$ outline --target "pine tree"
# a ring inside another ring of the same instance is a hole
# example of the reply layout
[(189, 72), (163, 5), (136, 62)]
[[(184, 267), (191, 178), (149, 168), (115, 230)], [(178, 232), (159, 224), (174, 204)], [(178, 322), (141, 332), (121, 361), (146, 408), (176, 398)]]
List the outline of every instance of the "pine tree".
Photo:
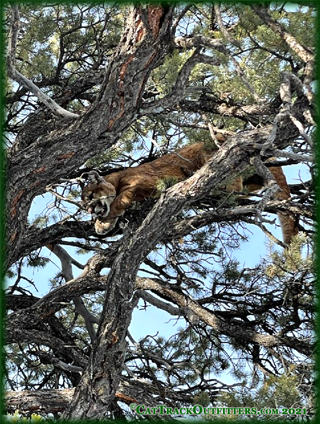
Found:
[[(127, 406), (133, 403), (150, 407), (165, 405), (178, 412), (180, 407), (225, 405), (229, 406), (306, 408), (308, 415), (314, 414), (314, 329), (313, 209), (314, 201), (314, 177), (313, 148), (315, 130), (314, 81), (315, 9), (309, 5), (237, 4), (140, 5), (45, 5), (25, 4), (7, 6), (5, 18), (7, 56), (5, 130), (6, 148), (6, 252), (4, 264), (8, 281), (6, 291), (6, 357), (5, 382), (7, 411), (29, 417), (33, 414), (73, 419), (140, 418)], [(91, 220), (82, 207), (79, 177), (94, 168), (104, 175), (153, 160), (188, 144), (205, 141), (215, 148), (217, 152), (205, 167), (181, 183), (171, 178), (160, 181), (155, 196), (135, 204), (122, 216), (114, 230), (102, 238), (96, 234)], [(267, 167), (282, 166), (285, 173), (296, 176), (290, 183), (291, 199), (282, 201), (271, 196), (279, 188)], [(275, 220), (278, 213), (295, 218), (299, 232), (287, 246), (277, 235)], [(255, 194), (225, 191), (240, 173), (245, 182), (258, 176), (266, 187)], [(141, 327), (138, 339), (133, 333), (132, 316), (138, 316), (154, 326), (150, 334)], [(153, 320), (149, 311), (161, 311), (170, 323), (170, 336), (164, 335), (168, 326)], [(254, 238), (263, 233), (271, 240), (267, 249)], [(253, 264), (249, 255), (258, 250), (261, 262)], [(250, 246), (245, 262), (241, 256), (244, 246)], [(219, 143), (217, 134), (222, 134), (227, 142)]]

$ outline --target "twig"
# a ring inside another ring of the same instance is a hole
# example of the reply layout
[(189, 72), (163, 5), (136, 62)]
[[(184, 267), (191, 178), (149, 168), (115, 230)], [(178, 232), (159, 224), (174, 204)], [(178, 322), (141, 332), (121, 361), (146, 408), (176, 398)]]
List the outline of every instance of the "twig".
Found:
[[(303, 163), (304, 162), (309, 162), (313, 163), (315, 158), (311, 155), (304, 155), (286, 151), (281, 150), (270, 147), (271, 146), (266, 147), (267, 142), (263, 144), (257, 143), (255, 143), (255, 147), (262, 150), (260, 152), (265, 151), (261, 154), (263, 155), (287, 158), (295, 161)], [(269, 166), (273, 166), (275, 165), (270, 165), (270, 163), (266, 164)], [(282, 166), (282, 164), (278, 164), (278, 166)]]
[[(50, 185), (46, 187), (46, 191), (56, 197), (57, 199), (62, 200), (69, 203), (74, 205), (78, 207), (79, 208), (84, 209), (81, 204), (81, 203), (67, 198), (54, 191), (52, 187), (54, 186)], [(59, 186), (58, 183), (57, 186)]]

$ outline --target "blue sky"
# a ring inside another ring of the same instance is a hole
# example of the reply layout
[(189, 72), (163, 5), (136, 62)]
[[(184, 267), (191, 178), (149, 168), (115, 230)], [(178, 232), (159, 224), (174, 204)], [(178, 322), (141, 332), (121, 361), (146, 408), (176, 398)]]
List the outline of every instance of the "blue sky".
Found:
[[(155, 335), (158, 330), (160, 334), (166, 337), (170, 336), (179, 326), (183, 326), (184, 321), (181, 319), (177, 322), (176, 317), (172, 317), (166, 312), (159, 310), (152, 306), (149, 306), (146, 311), (137, 309), (134, 311), (132, 323), (130, 329), (132, 336), (136, 339), (143, 337), (147, 334)], [(247, 225), (248, 229), (253, 233), (249, 242), (242, 243), (241, 248), (235, 252), (235, 258), (240, 262), (240, 266), (252, 267), (258, 264), (261, 258), (266, 256), (270, 245), (270, 242), (263, 232), (257, 227), (252, 225)], [(23, 274), (28, 278), (34, 281), (37, 291), (29, 282), (23, 281), (23, 287), (40, 297), (46, 294), (50, 290), (49, 279), (54, 277), (60, 270), (60, 261), (47, 248), (43, 248), (42, 254), (49, 257), (51, 262), (43, 269), (25, 267)], [(286, 167), (285, 172), (289, 183), (299, 183), (299, 175), (303, 179), (308, 179), (308, 171), (306, 166), (298, 165)], [(35, 201), (30, 212), (30, 220), (44, 211), (50, 198), (47, 196), (39, 196)], [(84, 255), (76, 255), (76, 248), (70, 247), (65, 247), (72, 256), (84, 265), (92, 254)], [(269, 230), (277, 237), (281, 240), (281, 230), (279, 226), (269, 225)], [(73, 266), (74, 278), (82, 271)], [(6, 286), (13, 283), (14, 279), (7, 281)]]
[[(132, 321), (129, 330), (133, 338), (138, 341), (148, 335), (155, 336), (159, 335), (168, 338), (177, 332), (179, 328), (185, 326), (185, 322), (183, 318), (172, 317), (171, 315), (150, 305), (145, 309), (138, 306), (133, 312)], [(266, 256), (270, 248), (270, 242), (264, 233), (257, 226), (249, 225), (247, 227), (252, 234), (248, 242), (243, 242), (240, 249), (234, 252), (233, 256), (237, 259), (242, 267), (253, 267), (259, 263), (261, 258)], [(24, 268), (23, 275), (30, 279), (34, 282), (36, 289), (29, 283), (23, 280), (23, 287), (29, 290), (36, 296), (41, 297), (47, 293), (50, 289), (49, 279), (53, 278), (56, 274), (60, 272), (60, 262), (56, 256), (45, 247), (42, 251), (43, 256), (50, 258), (50, 263), (44, 268)], [(284, 168), (289, 183), (296, 183), (300, 182), (300, 176), (302, 180), (309, 180), (309, 176), (308, 167), (301, 165), (297, 165)], [(39, 196), (35, 201), (30, 212), (30, 220), (44, 211), (51, 200), (50, 196)], [(71, 255), (74, 258), (84, 265), (93, 254), (79, 255), (76, 252), (77, 248), (63, 246)], [(218, 378), (226, 384), (233, 384), (235, 381), (232, 373), (232, 369), (223, 372)], [(277, 238), (282, 239), (281, 230), (279, 226), (265, 224), (268, 228)], [(74, 278), (82, 271), (74, 266), (73, 266)], [(11, 285), (15, 279), (7, 281), (7, 285)], [(280, 246), (274, 248), (280, 250)], [(140, 306), (144, 306), (143, 301)]]

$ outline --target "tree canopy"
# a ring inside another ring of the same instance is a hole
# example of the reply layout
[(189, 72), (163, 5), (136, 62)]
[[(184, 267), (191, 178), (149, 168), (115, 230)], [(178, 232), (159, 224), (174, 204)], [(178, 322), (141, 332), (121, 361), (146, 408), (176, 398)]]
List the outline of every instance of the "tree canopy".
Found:
[[(30, 416), (34, 411), (47, 417), (81, 418), (141, 418), (127, 406), (133, 403), (150, 406), (165, 405), (173, 409), (193, 405), (215, 405), (306, 409), (308, 415), (314, 415), (314, 336), (313, 327), (314, 293), (313, 248), (314, 224), (314, 152), (315, 124), (314, 83), (315, 9), (312, 5), (274, 4), (94, 4), (25, 4), (6, 6), (5, 14), (7, 65), (5, 101), (6, 199), (6, 349), (7, 365), (5, 373), (6, 409)], [(98, 236), (89, 215), (82, 208), (79, 176), (95, 168), (102, 176), (154, 160), (181, 147), (200, 141), (213, 144), (217, 151), (201, 169), (182, 182), (160, 181), (157, 195), (131, 207), (108, 235)], [(132, 335), (132, 313), (153, 320), (149, 310), (158, 310), (173, 320), (170, 337), (163, 335), (163, 325), (154, 320), (152, 334), (141, 328), (139, 340)], [(254, 194), (225, 191), (225, 187), (239, 174), (244, 180), (259, 176), (265, 188)], [(278, 235), (276, 219), (278, 213), (294, 217), (300, 232), (287, 246)], [(288, 178), (291, 199), (281, 201), (273, 196), (280, 189), (267, 167), (282, 167)], [(257, 264), (240, 260), (239, 254), (245, 245), (261, 253)], [(256, 242), (258, 235), (270, 239), (268, 248)], [(36, 276), (39, 269), (44, 269), (47, 281)], [(227, 141), (219, 143), (216, 134), (222, 134)], [(51, 262), (59, 264), (55, 272)]]

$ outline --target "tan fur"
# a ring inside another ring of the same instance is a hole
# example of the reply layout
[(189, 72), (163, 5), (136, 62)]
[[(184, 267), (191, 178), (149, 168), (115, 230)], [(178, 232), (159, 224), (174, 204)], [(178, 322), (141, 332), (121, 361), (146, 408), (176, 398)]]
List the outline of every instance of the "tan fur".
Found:
[[(290, 214), (278, 213), (278, 216), (282, 230), (284, 244), (290, 244), (291, 240), (293, 236), (298, 234), (297, 220), (294, 215)], [(281, 167), (270, 167), (269, 169), (273, 175), (273, 176), (281, 190), (275, 196), (277, 200), (286, 200), (290, 199), (290, 190), (285, 176)]]
[(88, 212), (92, 214), (93, 219), (101, 218), (105, 216), (109, 215), (111, 208), (111, 203), (115, 200), (116, 196), (116, 191), (114, 186), (108, 182), (96, 172), (91, 173), (89, 178), (91, 182), (88, 186), (83, 189), (82, 194), (82, 199), (86, 207)]
[[(167, 154), (151, 162), (136, 167), (113, 173), (102, 178), (94, 171), (90, 178), (92, 182), (82, 191), (82, 198), (89, 213), (94, 216), (96, 233), (102, 235), (107, 234), (115, 225), (118, 219), (135, 201), (139, 202), (156, 195), (159, 181), (171, 178), (177, 182), (185, 180), (204, 165), (214, 152), (206, 150), (205, 143), (201, 142), (183, 148), (173, 153)], [(285, 243), (289, 243), (296, 231), (295, 217), (285, 214), (278, 213)], [(290, 198), (290, 191), (284, 174), (280, 167), (272, 167), (270, 170), (282, 190), (275, 196), (281, 200)], [(242, 177), (236, 177), (232, 183), (225, 188), (229, 191), (242, 191), (243, 187)], [(261, 189), (263, 185), (250, 184), (246, 185), (250, 192)], [(223, 137), (219, 135), (218, 141), (224, 141)]]

